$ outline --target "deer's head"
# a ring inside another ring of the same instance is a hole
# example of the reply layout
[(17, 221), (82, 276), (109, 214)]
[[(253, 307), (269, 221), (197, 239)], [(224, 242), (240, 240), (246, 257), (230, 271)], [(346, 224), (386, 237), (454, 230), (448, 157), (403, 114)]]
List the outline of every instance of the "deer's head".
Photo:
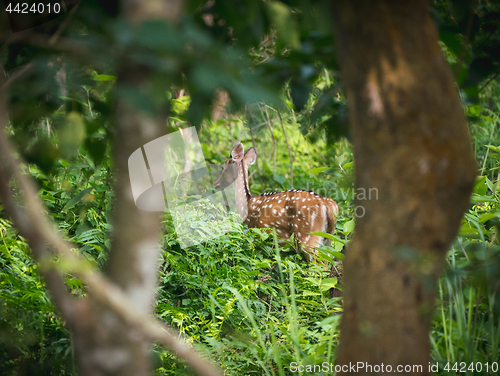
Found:
[(223, 189), (237, 180), (239, 176), (243, 176), (242, 174), (247, 170), (248, 166), (255, 163), (257, 156), (256, 150), (253, 147), (244, 152), (244, 148), (242, 144), (238, 143), (231, 149), (230, 158), (221, 165), (221, 174), (218, 180), (215, 182), (214, 187), (217, 191)]

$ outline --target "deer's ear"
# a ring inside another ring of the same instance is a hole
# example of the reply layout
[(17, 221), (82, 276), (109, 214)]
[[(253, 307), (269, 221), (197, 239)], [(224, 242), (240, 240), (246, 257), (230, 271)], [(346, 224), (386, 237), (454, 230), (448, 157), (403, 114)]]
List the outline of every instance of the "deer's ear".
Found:
[(245, 154), (244, 159), (245, 164), (254, 164), (257, 158), (257, 153), (255, 149), (256, 148), (251, 147), (250, 150), (249, 148)]
[(240, 143), (238, 143), (232, 148), (231, 153), (231, 157), (234, 162), (238, 162), (241, 161), (244, 155), (244, 148), (242, 144)]

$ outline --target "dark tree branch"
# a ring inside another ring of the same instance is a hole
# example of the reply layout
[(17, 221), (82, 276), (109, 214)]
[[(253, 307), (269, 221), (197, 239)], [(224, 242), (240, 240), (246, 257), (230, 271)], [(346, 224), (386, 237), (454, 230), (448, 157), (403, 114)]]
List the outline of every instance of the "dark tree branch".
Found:
[(0, 90), (6, 90), (7, 87), (13, 82), (22, 76), (27, 72), (32, 69), (34, 65), (33, 62), (31, 62), (17, 69), (9, 76), (7, 80), (5, 80)]
[(71, 21), (78, 8), (79, 8), (80, 2), (73, 7), (69, 13), (65, 18), (56, 31), (51, 37), (49, 40), (49, 44), (52, 44), (56, 42), (59, 38), (63, 31), (64, 31)]

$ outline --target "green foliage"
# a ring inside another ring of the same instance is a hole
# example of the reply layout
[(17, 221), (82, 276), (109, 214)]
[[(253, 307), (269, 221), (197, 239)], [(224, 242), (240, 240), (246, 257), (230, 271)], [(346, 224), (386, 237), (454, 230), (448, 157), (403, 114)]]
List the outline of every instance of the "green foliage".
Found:
[(439, 28), (440, 37), (453, 56), (450, 62), (458, 83), (464, 91), (469, 100), (477, 103), (479, 99), (479, 93), (484, 87), (480, 88), (480, 84), (498, 76), (500, 69), (500, 56), (498, 48), (498, 41), (500, 37), (500, 9), (499, 4), (492, 2), (478, 3), (469, 0), (463, 1), (448, 1), (436, 0), (434, 4), (434, 14), (436, 23)]
[[(114, 134), (112, 114), (115, 98), (147, 114), (169, 111), (165, 132), (196, 124), (206, 160), (217, 165), (225, 160), (235, 140), (257, 148), (258, 160), (249, 173), (252, 194), (293, 188), (311, 190), (335, 200), (341, 209), (331, 247), (320, 250), (322, 259), (343, 258), (341, 251), (355, 232), (354, 167), (352, 147), (348, 140), (347, 108), (336, 63), (328, 0), (256, 1), (250, 0), (188, 1), (186, 15), (176, 27), (155, 21), (132, 27), (117, 17), (118, 3), (90, 0), (82, 2), (62, 37), (74, 43), (74, 51), (63, 43), (44, 47), (21, 38), (3, 46), (0, 63), (11, 77), (24, 68), (29, 68), (8, 86), (11, 126), (7, 129), (27, 163), (25, 168), (38, 183), (39, 193), (62, 234), (95, 266), (103, 269), (110, 247), (113, 171), (110, 155)], [(300, 360), (303, 365), (333, 361), (342, 309), (341, 298), (327, 299), (328, 289), (339, 284), (320, 267), (309, 264), (289, 246), (279, 249), (274, 234), (233, 224), (222, 236), (184, 250), (175, 236), (171, 217), (166, 216), (155, 311), (157, 317), (178, 329), (188, 341), (232, 375), (284, 375), (289, 362)], [(500, 99), (498, 39), (499, 7), (488, 2), (435, 1), (432, 11), (438, 24), (443, 50), (460, 87), (480, 170), (472, 198), (440, 282), (432, 334), (432, 358), (443, 366), (447, 362), (493, 362), (499, 357), (500, 331), (498, 288), (500, 269), (498, 231), (500, 227), (499, 179), (500, 159)], [(35, 374), (60, 375), (76, 374), (70, 336), (50, 301), (27, 246), (7, 220), (0, 203), (0, 375)], [(201, 201), (174, 219), (191, 225), (193, 238), (215, 231), (207, 220), (220, 217), (220, 209)], [(151, 86), (139, 89), (119, 83), (119, 66), (139, 62), (151, 72)], [(151, 351), (157, 375), (190, 373), (177, 358), (157, 346)], [(230, 97), (225, 118), (207, 121), (215, 91), (225, 89)], [(84, 296), (83, 283), (69, 274), (65, 279), (74, 296)], [(187, 89), (183, 97), (175, 97), (176, 88)]]
[[(465, 215), (457, 238), (447, 256), (447, 262), (444, 275), (439, 282), (439, 292), (431, 339), (433, 358), (440, 363), (440, 374), (449, 374), (444, 368), (449, 361), (450, 367), (456, 362), (477, 363), (496, 362), (500, 354), (500, 303), (498, 299), (500, 270), (500, 246), (497, 234), (500, 228), (500, 207), (498, 183), (500, 133), (498, 129), (497, 102), (498, 83), (492, 82), (480, 97), (480, 103), (466, 106), (466, 111), (471, 122), (471, 130), (481, 174), (476, 181), (471, 199), (471, 208)], [(483, 368), (482, 372), (473, 372), (467, 369), (466, 374), (496, 374)], [(490, 106), (495, 106), (493, 112)]]
[[(261, 229), (250, 229), (238, 226), (236, 230), (212, 241), (183, 250), (174, 236), (170, 233), (165, 236), (166, 249), (162, 258), (159, 277), (160, 283), (156, 308), (157, 316), (179, 330), (204, 353), (210, 353), (229, 374), (283, 374), (282, 366), (298, 359), (311, 364), (333, 358), (333, 351), (338, 339), (337, 327), (342, 309), (338, 303), (339, 297), (329, 301), (327, 296), (329, 288), (336, 285), (336, 281), (325, 278), (326, 274), (318, 265), (307, 265), (298, 254), (281, 259), (281, 250), (277, 246), (277, 240)], [(184, 367), (167, 353), (161, 352), (162, 365), (156, 370), (160, 374), (174, 374)], [(329, 318), (332, 312), (338, 313)]]
[(65, 375), (74, 374), (74, 368), (72, 356), (72, 348), (69, 334), (51, 303), (38, 273), (37, 266), (29, 255), (29, 249), (24, 240), (19, 237), (9, 222), (0, 218), (0, 374), (8, 376), (23, 374)]

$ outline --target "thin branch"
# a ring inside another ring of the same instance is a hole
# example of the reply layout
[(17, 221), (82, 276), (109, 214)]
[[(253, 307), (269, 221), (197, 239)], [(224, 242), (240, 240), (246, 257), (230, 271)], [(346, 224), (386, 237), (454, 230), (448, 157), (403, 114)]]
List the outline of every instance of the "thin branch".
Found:
[(484, 90), (488, 85), (491, 82), (497, 78), (500, 74), (500, 73), (497, 73), (495, 74), (489, 78), (486, 82), (482, 84), (479, 90), (480, 92)]
[(64, 31), (71, 21), (74, 15), (80, 4), (80, 2), (78, 2), (71, 10), (68, 15), (60, 25), (59, 27), (49, 40), (49, 44), (54, 44), (59, 38), (63, 31)]
[[(249, 127), (249, 131), (251, 138), (252, 142), (252, 146), (256, 149), (256, 144), (253, 129), (252, 127)], [(260, 175), (260, 172), (259, 161), (257, 157), (256, 162), (256, 172), (257, 170)], [(248, 179), (252, 179), (252, 183), (253, 181), (253, 172)], [(248, 109), (249, 108), (245, 107), (245, 117), (248, 110)], [(255, 170), (254, 171), (255, 173)]]
[(282, 129), (284, 134), (284, 136), (288, 150), (290, 162), (291, 186), (292, 190), (293, 188), (293, 157), (291, 149), (289, 143), (288, 139), (283, 122), (280, 111), (277, 111), (278, 113), (281, 124)]
[(46, 121), (47, 133), (50, 138), (51, 135), (51, 130), (49, 121), (48, 117), (46, 117)]
[(27, 64), (16, 70), (11, 74), (7, 80), (5, 80), (0, 90), (4, 90), (13, 82), (22, 76), (27, 72), (33, 68), (34, 64), (35, 63), (31, 62)]
[[(240, 138), (241, 140), (244, 136), (246, 132), (254, 131), (260, 127), (268, 124), (269, 123), (266, 119), (266, 121), (259, 123), (252, 127), (249, 127), (249, 129), (242, 132)], [(288, 116), (283, 118), (284, 120), (295, 119), (294, 115), (290, 115)], [(269, 121), (272, 123), (274, 123), (280, 121), (277, 119), (273, 119)]]
[(8, 75), (4, 68), (2, 64), (0, 62), (0, 67), (2, 72), (4, 76), (4, 77), (8, 78)]
[(102, 194), (99, 205), (98, 212), (99, 217), (102, 213), (104, 207), (104, 203), (107, 191), (109, 187), (109, 182), (111, 174), (110, 168), (108, 165), (107, 170), (107, 174), (105, 184), (105, 189)]
[(0, 38), (0, 42), (3, 42), (0, 52), (3, 52), (11, 43), (22, 42), (37, 47), (49, 49), (61, 52), (68, 52), (74, 54), (75, 57), (79, 57), (90, 58), (95, 55), (95, 51), (90, 50), (87, 45), (76, 40), (75, 39), (59, 37), (57, 40), (51, 41), (48, 40), (46, 35), (40, 33), (26, 32), (11, 33), (7, 38)]
[(276, 146), (277, 142), (276, 141), (273, 133), (273, 129), (271, 125), (271, 122), (267, 108), (267, 105), (264, 104), (264, 107), (267, 118), (267, 123), (270, 130), (272, 140), (273, 144), (273, 159), (274, 173), (276, 173)]

